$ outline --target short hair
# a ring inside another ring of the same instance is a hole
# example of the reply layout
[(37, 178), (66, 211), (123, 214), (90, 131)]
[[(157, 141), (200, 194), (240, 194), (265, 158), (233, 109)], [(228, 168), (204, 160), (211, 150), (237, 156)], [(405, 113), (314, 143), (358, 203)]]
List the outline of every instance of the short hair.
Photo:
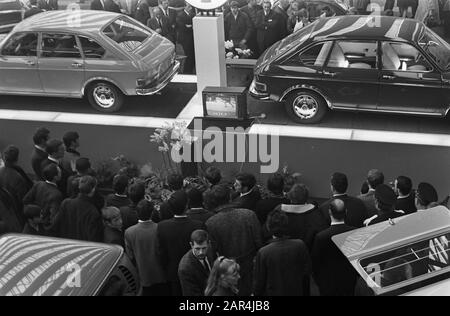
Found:
[(222, 184), (214, 186), (212, 189), (209, 190), (208, 203), (210, 203), (210, 208), (211, 206), (213, 210), (214, 209), (218, 207), (229, 203), (230, 201), (231, 190), (230, 189), (227, 185)]
[(367, 181), (368, 183), (372, 189), (376, 189), (377, 186), (384, 183), (384, 174), (380, 171), (377, 169), (373, 169), (369, 171), (367, 177)]
[(78, 188), (80, 193), (84, 194), (88, 194), (92, 192), (95, 188), (97, 184), (97, 180), (94, 177), (90, 176), (84, 176), (79, 179)]
[(369, 187), (367, 181), (364, 181), (361, 186), (360, 191), (361, 194), (365, 194), (368, 193), (369, 189)]
[(188, 201), (186, 193), (183, 191), (177, 191), (169, 198), (168, 202), (167, 202), (170, 208), (170, 209), (174, 215), (182, 215), (186, 210), (187, 205)]
[(46, 128), (45, 127), (41, 127), (36, 130), (33, 136), (33, 141), (35, 145), (39, 145), (47, 142), (49, 138), (50, 131)]
[(249, 173), (240, 173), (236, 176), (236, 180), (238, 180), (241, 184), (243, 187), (247, 187), (249, 190), (253, 188), (256, 184), (256, 179), (254, 175)]
[(70, 147), (72, 143), (73, 142), (79, 139), (79, 135), (77, 132), (73, 131), (68, 131), (70, 132), (66, 132), (63, 137), (63, 141), (66, 148)]
[(288, 228), (289, 220), (287, 215), (285, 212), (278, 210), (274, 210), (268, 215), (267, 222), (267, 227), (270, 233), (275, 236), (277, 237), (281, 237), (285, 236), (288, 232)]
[(91, 164), (89, 159), (87, 158), (81, 157), (83, 158), (78, 158), (75, 163), (75, 167), (78, 172), (80, 173), (84, 173), (88, 172), (91, 167)]
[(192, 188), (187, 191), (188, 205), (189, 208), (200, 207), (202, 207), (203, 203), (203, 196), (201, 191), (196, 188)]
[(271, 8), (272, 6), (272, 4), (270, 0), (263, 0), (262, 4), (260, 5), (263, 6), (265, 4), (270, 4)]
[(291, 202), (303, 204), (306, 203), (309, 197), (309, 191), (306, 185), (304, 184), (295, 184), (288, 193), (287, 197)]
[(411, 193), (412, 189), (412, 180), (408, 177), (404, 176), (400, 176), (396, 178), (397, 182), (397, 188), (402, 195), (407, 195)]
[(173, 174), (169, 174), (167, 178), (167, 182), (170, 190), (174, 191), (181, 190), (183, 187), (183, 176), (177, 173), (171, 173)]
[(335, 199), (330, 203), (329, 208), (329, 209), (333, 218), (340, 221), (344, 220), (346, 216), (346, 207), (344, 202), (340, 199)]
[(267, 182), (267, 186), (268, 190), (275, 194), (282, 194), (284, 189), (284, 179), (282, 175), (278, 173), (274, 174), (269, 178)]
[(136, 207), (138, 219), (142, 221), (147, 221), (151, 219), (154, 211), (154, 207), (153, 203), (144, 199), (139, 202), (138, 203)]
[(125, 193), (128, 186), (128, 182), (129, 180), (127, 176), (122, 174), (117, 174), (113, 179), (113, 190), (118, 194), (123, 194)]
[(42, 170), (42, 175), (45, 181), (52, 181), (59, 173), (59, 168), (56, 164), (52, 163), (48, 165)]
[(19, 157), (19, 150), (16, 146), (12, 145), (8, 145), (3, 152), (3, 158), (5, 163), (15, 163), (18, 161)]
[(117, 207), (111, 206), (106, 206), (108, 207), (104, 207), (101, 212), (103, 220), (109, 222), (110, 220), (118, 215), (121, 216), (121, 212), (120, 211)]
[(144, 199), (145, 195), (145, 184), (141, 181), (137, 181), (133, 183), (128, 187), (128, 197), (131, 201), (132, 203), (136, 204), (143, 199)]
[[(308, 17), (308, 13), (306, 9), (305, 8), (301, 8), (303, 9), (300, 9), (298, 14), (301, 17), (306, 18)], [(293, 1), (298, 4), (299, 8), (300, 8), (300, 4), (296, 1)]]
[(28, 205), (24, 206), (24, 211), (23, 211), (25, 219), (32, 219), (38, 217), (40, 217), (41, 213), (41, 209), (39, 206), (35, 205)]
[(213, 185), (215, 185), (219, 184), (222, 178), (220, 169), (210, 166), (212, 167), (208, 167), (205, 172), (205, 179)]
[(191, 241), (192, 243), (201, 244), (207, 241), (209, 241), (209, 236), (207, 231), (200, 229), (193, 231), (191, 235)]
[(346, 175), (342, 173), (338, 172), (334, 172), (331, 178), (331, 184), (335, 191), (340, 194), (344, 194), (347, 191), (348, 187), (348, 180)]
[(46, 150), (49, 155), (51, 155), (57, 152), (58, 152), (58, 150), (63, 144), (64, 143), (60, 140), (54, 139), (50, 140), (49, 140), (46, 145)]

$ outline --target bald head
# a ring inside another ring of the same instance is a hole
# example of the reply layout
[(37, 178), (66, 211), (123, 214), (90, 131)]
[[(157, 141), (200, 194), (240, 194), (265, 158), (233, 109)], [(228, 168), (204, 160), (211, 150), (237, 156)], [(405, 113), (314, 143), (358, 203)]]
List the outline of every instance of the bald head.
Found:
[(343, 221), (345, 218), (346, 214), (346, 210), (345, 203), (340, 199), (334, 199), (330, 204), (329, 212), (330, 212), (331, 219), (337, 221)]

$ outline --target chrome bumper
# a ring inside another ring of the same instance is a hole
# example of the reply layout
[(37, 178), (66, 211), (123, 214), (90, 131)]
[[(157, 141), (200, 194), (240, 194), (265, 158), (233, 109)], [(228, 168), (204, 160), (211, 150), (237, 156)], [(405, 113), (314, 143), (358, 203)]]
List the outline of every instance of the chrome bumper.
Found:
[(136, 90), (136, 94), (139, 95), (152, 95), (157, 93), (166, 87), (167, 85), (173, 78), (178, 72), (180, 66), (180, 62), (179, 61), (175, 61), (174, 65), (171, 71), (169, 72), (163, 77), (161, 82), (159, 82), (156, 86), (137, 88)]
[(264, 93), (260, 92), (256, 89), (255, 79), (254, 79), (251, 84), (249, 90), (249, 92), (251, 96), (260, 100), (269, 100), (269, 95), (268, 93)]

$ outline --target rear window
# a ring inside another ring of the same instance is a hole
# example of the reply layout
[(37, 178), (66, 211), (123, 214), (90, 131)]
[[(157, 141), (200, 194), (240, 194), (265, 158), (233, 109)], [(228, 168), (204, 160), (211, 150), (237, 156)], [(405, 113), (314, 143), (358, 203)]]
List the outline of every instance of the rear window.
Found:
[(114, 41), (125, 50), (128, 52), (132, 52), (142, 45), (152, 34), (152, 33), (144, 28), (138, 24), (125, 17), (122, 17), (112, 22), (104, 28), (103, 33)]

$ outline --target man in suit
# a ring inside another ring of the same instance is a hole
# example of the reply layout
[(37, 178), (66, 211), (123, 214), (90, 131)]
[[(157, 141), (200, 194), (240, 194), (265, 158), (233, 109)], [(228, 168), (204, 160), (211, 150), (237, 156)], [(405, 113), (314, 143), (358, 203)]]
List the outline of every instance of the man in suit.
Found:
[(190, 4), (186, 2), (184, 10), (180, 11), (177, 16), (176, 21), (177, 28), (178, 42), (182, 45), (184, 53), (186, 57), (184, 64), (184, 74), (193, 74), (195, 67), (195, 53), (194, 46), (193, 27), (193, 23), (192, 21), (195, 15), (194, 10)]
[(41, 166), (41, 171), (47, 166), (53, 164), (57, 165), (61, 170), (61, 177), (57, 184), (61, 192), (65, 195), (67, 191), (67, 181), (69, 177), (73, 174), (73, 172), (64, 168), (62, 161), (64, 157), (65, 153), (65, 149), (63, 143), (59, 140), (54, 139), (47, 142), (46, 149), (48, 156), (46, 160), (42, 161)]
[(131, 16), (133, 16), (135, 15), (138, 4), (138, 0), (119, 0), (119, 5), (121, 13)]
[(121, 174), (116, 174), (113, 179), (113, 188), (114, 192), (108, 195), (105, 200), (106, 206), (113, 206), (119, 208), (124, 206), (128, 206), (131, 202), (127, 195), (127, 191), (129, 180), (128, 176)]
[(46, 144), (49, 138), (50, 131), (44, 127), (37, 129), (33, 136), (34, 148), (31, 159), (31, 165), (34, 172), (36, 176), (37, 180), (42, 180), (42, 172), (41, 165), (43, 161), (47, 159), (48, 155), (46, 149)]
[(366, 208), (363, 202), (359, 199), (355, 197), (347, 195), (348, 182), (346, 174), (341, 173), (337, 172), (332, 175), (331, 180), (331, 186), (332, 198), (323, 203), (320, 207), (320, 210), (329, 225), (331, 220), (329, 216), (329, 206), (332, 201), (336, 199), (341, 199), (345, 204), (346, 210), (345, 220), (345, 224), (354, 227), (360, 228), (364, 226), (363, 223), (369, 216), (368, 216)]
[(329, 216), (331, 219), (331, 226), (325, 230), (317, 234), (315, 238), (312, 253), (312, 257), (313, 275), (322, 296), (353, 296), (355, 287), (357, 274), (347, 259), (333, 242), (332, 237), (339, 234), (356, 229), (345, 224), (346, 212), (345, 202), (337, 197), (329, 203)]
[(256, 184), (256, 179), (253, 174), (245, 173), (241, 173), (236, 176), (235, 184), (234, 182), (235, 195), (232, 201), (232, 205), (237, 208), (250, 209), (248, 210), (256, 211), (256, 204), (261, 200), (261, 196), (258, 188)]
[(123, 224), (123, 230), (125, 231), (130, 227), (135, 225), (138, 223), (138, 219), (137, 206), (140, 201), (144, 199), (145, 195), (145, 184), (141, 181), (137, 181), (133, 183), (128, 187), (128, 197), (131, 202), (128, 206), (124, 206), (120, 208)]
[(165, 273), (160, 260), (160, 256), (158, 248), (157, 229), (157, 224), (150, 220), (154, 211), (154, 205), (146, 200), (141, 200), (136, 207), (139, 222), (125, 231), (125, 249), (127, 254), (137, 268), (141, 287), (141, 292), (142, 296), (160, 296), (167, 295), (167, 289)]
[(23, 227), (19, 221), (17, 214), (18, 213), (14, 203), (13, 198), (9, 193), (9, 192), (4, 189), (0, 186), (0, 235), (7, 233), (18, 233), (22, 232)]
[(150, 13), (150, 8), (148, 3), (147, 0), (140, 0), (137, 6), (136, 11), (134, 17), (136, 20), (145, 25), (147, 25), (148, 20), (151, 18)]
[(394, 185), (394, 189), (397, 195), (397, 200), (395, 204), (395, 209), (404, 211), (406, 214), (410, 214), (414, 213), (418, 210), (415, 205), (415, 196), (413, 189), (412, 180), (408, 177), (404, 176), (400, 176), (395, 179)]
[(169, 1), (167, 0), (159, 0), (159, 7), (161, 10), (162, 14), (166, 17), (169, 22), (170, 39), (171, 39), (174, 44), (176, 40), (176, 22), (177, 12), (173, 9), (169, 7)]
[(276, 14), (278, 14), (279, 18), (278, 22), (279, 24), (278, 26), (280, 34), (279, 33), (280, 38), (278, 39), (281, 39), (287, 36), (288, 34), (287, 28), (287, 24), (289, 16), (287, 12), (290, 6), (289, 0), (280, 0), (278, 4), (273, 10)]
[(81, 154), (77, 151), (80, 146), (79, 134), (74, 131), (69, 131), (64, 134), (63, 139), (65, 150), (64, 158), (61, 162), (64, 169), (72, 173), (76, 172), (75, 164), (77, 159), (81, 158)]
[(37, 0), (30, 0), (30, 7), (27, 9), (26, 10), (24, 14), (24, 18), (28, 18), (36, 14), (43, 12), (43, 10), (39, 8), (37, 4)]
[(203, 196), (201, 191), (194, 187), (188, 190), (186, 194), (188, 199), (188, 210), (186, 213), (189, 218), (193, 220), (197, 220), (203, 223), (205, 223), (208, 219), (214, 215), (214, 213), (205, 209), (203, 206)]
[(285, 197), (283, 193), (284, 187), (284, 177), (280, 174), (274, 174), (269, 178), (267, 183), (267, 187), (270, 193), (270, 196), (257, 202), (256, 207), (256, 214), (261, 224), (264, 225), (266, 221), (268, 214), (274, 210), (278, 205), (283, 204), (288, 204), (289, 200)]
[(239, 47), (243, 49), (247, 49), (247, 43), (250, 39), (251, 35), (253, 32), (253, 27), (250, 18), (244, 13), (240, 11), (237, 1), (231, 1), (231, 12), (225, 16), (225, 40), (229, 40), (233, 41), (235, 47)]
[(375, 206), (378, 211), (378, 213), (364, 222), (365, 226), (369, 226), (405, 215), (404, 211), (395, 210), (395, 203), (397, 198), (393, 189), (389, 186), (385, 184), (379, 184), (374, 193), (375, 202)]
[(176, 41), (175, 40), (172, 36), (173, 36), (172, 30), (169, 19), (163, 14), (160, 8), (161, 7), (155, 7), (153, 10), (153, 18), (151, 18), (148, 22), (147, 26), (154, 30), (156, 32), (160, 35), (168, 39), (172, 42)]
[(253, 52), (252, 58), (258, 58), (260, 53), (259, 52), (257, 43), (256, 38), (256, 30), (257, 14), (258, 12), (263, 10), (261, 6), (257, 4), (257, 0), (247, 0), (248, 4), (240, 9), (242, 12), (247, 14), (247, 15), (250, 19), (252, 26), (253, 31), (247, 44), (248, 48)]
[(191, 237), (192, 232), (198, 229), (202, 229), (204, 225), (201, 222), (189, 219), (186, 214), (187, 204), (187, 196), (179, 191), (174, 193), (170, 199), (170, 203), (174, 214), (174, 218), (162, 221), (158, 225), (157, 231), (162, 264), (165, 269), (168, 281), (170, 284), (171, 292), (172, 296), (181, 296), (181, 287), (178, 275), (178, 268), (180, 260), (189, 249), (190, 235)]
[(271, 3), (269, 0), (265, 0), (263, 4), (263, 10), (258, 12), (256, 21), (257, 37), (257, 42), (260, 55), (269, 47), (276, 42), (281, 38), (279, 32), (279, 18), (277, 14), (271, 9)]
[(180, 280), (183, 296), (204, 296), (204, 294), (210, 272), (214, 263), (215, 257), (211, 251), (209, 236), (207, 232), (203, 230), (195, 230), (191, 235), (191, 240), (190, 244), (191, 248), (183, 257), (180, 262), (178, 269), (178, 275)]
[(368, 172), (367, 178), (367, 182), (369, 189), (367, 193), (359, 195), (358, 198), (362, 200), (366, 207), (368, 217), (374, 216), (378, 214), (378, 210), (375, 206), (375, 198), (374, 193), (377, 186), (384, 183), (384, 174), (380, 171), (376, 169), (373, 169)]
[(38, 7), (43, 11), (48, 11), (57, 10), (59, 9), (58, 0), (39, 0), (38, 3)]

